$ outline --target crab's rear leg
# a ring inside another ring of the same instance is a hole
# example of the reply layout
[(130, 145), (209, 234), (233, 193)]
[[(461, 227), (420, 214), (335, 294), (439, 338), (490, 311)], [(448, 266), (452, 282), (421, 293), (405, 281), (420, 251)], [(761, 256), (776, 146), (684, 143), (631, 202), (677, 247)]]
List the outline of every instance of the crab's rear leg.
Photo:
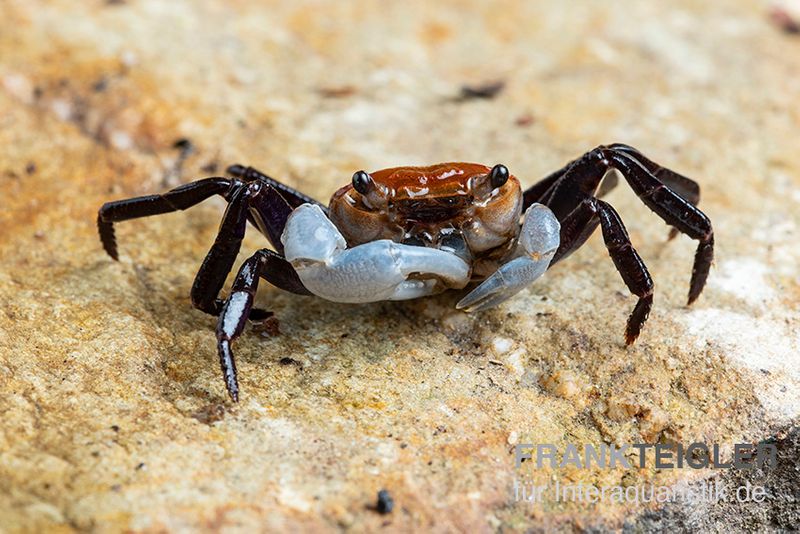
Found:
[(227, 173), (248, 182), (258, 181), (268, 185), (277, 190), (289, 205), (294, 208), (306, 203), (320, 206), (323, 211), (328, 210), (325, 206), (311, 197), (302, 193), (294, 188), (290, 187), (252, 167), (247, 167), (240, 164), (235, 164), (230, 166), (226, 170)]
[(700, 198), (700, 187), (697, 182), (670, 169), (663, 167), (649, 159), (636, 149), (628, 145), (620, 143), (609, 144), (609, 148), (632, 156), (654, 176), (661, 182), (688, 202), (694, 206), (698, 205)]
[(599, 225), (609, 254), (628, 289), (639, 299), (627, 322), (625, 334), (626, 344), (631, 345), (639, 335), (642, 327), (648, 317), (652, 307), (654, 286), (652, 279), (645, 264), (633, 246), (621, 219), (615, 210), (609, 204), (593, 197), (586, 197), (561, 223), (561, 244), (554, 260), (559, 261), (581, 246)]
[[(617, 170), (645, 205), (669, 225), (699, 242), (696, 250), (690, 285), (688, 304), (694, 302), (703, 290), (713, 258), (714, 237), (711, 223), (707, 216), (695, 206), (699, 198), (699, 187), (694, 181), (656, 164), (631, 147), (617, 144), (597, 147), (571, 163), (565, 168), (563, 173), (542, 196), (539, 201), (550, 207), (563, 224), (567, 216), (586, 198), (594, 195), (602, 178), (611, 169)], [(565, 257), (579, 246), (597, 225), (596, 220), (594, 226), (580, 228), (581, 239), (576, 239), (568, 245), (563, 239), (553, 263)], [(689, 198), (685, 198), (674, 191), (672, 187), (687, 194)]]
[(229, 194), (234, 184), (233, 180), (219, 177), (205, 179), (182, 185), (163, 194), (149, 195), (105, 203), (98, 212), (97, 224), (103, 248), (114, 261), (119, 259), (113, 223), (138, 218), (167, 213), (187, 209), (215, 195), (225, 196)]
[(245, 232), (248, 219), (253, 220), (274, 246), (282, 253), (282, 248), (279, 237), (292, 210), (278, 191), (271, 186), (260, 182), (251, 182), (240, 187), (232, 194), (217, 236), (215, 242), (210, 249), (194, 281), (191, 292), (192, 302), (196, 308), (216, 316), (221, 312), (222, 302), (218, 297), (238, 255)]
[[(636, 149), (628, 145), (616, 143), (608, 147), (631, 155), (662, 183), (668, 187), (688, 202), (694, 206), (698, 205), (700, 198), (700, 187), (698, 183), (691, 179), (667, 168), (661, 166), (646, 157)], [(674, 239), (681, 232), (675, 227), (671, 227), (669, 233), (668, 240)]]
[(227, 389), (233, 401), (238, 401), (238, 386), (235, 362), (230, 344), (243, 332), (248, 318), (251, 314), (253, 302), (258, 286), (259, 279), (264, 278), (274, 286), (296, 294), (307, 295), (311, 294), (304, 286), (290, 264), (279, 254), (268, 249), (261, 249), (243, 263), (239, 270), (232, 287), (231, 293), (222, 308), (219, 318), (216, 331), (218, 352), (221, 368)]
[(543, 275), (546, 271), (559, 246), (560, 224), (550, 209), (541, 204), (532, 204), (526, 212), (525, 220), (520, 231), (514, 258), (503, 265), (476, 288), (457, 303), (456, 307), (469, 312), (483, 310), (497, 305), (511, 297)]
[[(648, 160), (642, 161), (629, 151), (617, 149), (600, 149), (599, 153), (603, 158), (601, 163), (617, 169), (644, 204), (669, 225), (681, 232), (698, 241), (693, 266), (688, 299), (688, 304), (692, 304), (699, 296), (705, 285), (713, 259), (714, 235), (710, 220), (703, 212), (697, 209), (692, 201), (699, 199), (699, 189), (696, 197), (686, 200), (660, 181), (649, 169), (648, 165), (656, 165)], [(662, 175), (674, 183), (679, 174), (666, 170)]]
[(218, 233), (194, 280), (191, 291), (191, 300), (194, 307), (215, 316), (219, 314), (222, 304), (218, 296), (239, 252), (248, 220), (252, 220), (276, 246), (281, 247), (279, 238), (291, 209), (282, 195), (270, 185), (257, 180), (249, 183), (223, 178), (209, 178), (180, 186), (164, 194), (139, 197), (106, 203), (98, 212), (98, 229), (105, 249), (113, 259), (118, 259), (113, 223), (121, 221), (187, 209), (216, 194), (223, 196), (228, 202)]

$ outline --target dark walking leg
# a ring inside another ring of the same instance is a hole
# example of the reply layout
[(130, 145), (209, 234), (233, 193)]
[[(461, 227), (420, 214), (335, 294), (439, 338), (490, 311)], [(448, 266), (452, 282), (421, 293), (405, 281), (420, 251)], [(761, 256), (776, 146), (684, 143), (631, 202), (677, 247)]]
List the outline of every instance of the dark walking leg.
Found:
[[(674, 183), (681, 183), (684, 188), (691, 191), (694, 182), (648, 160), (629, 147), (620, 148), (598, 147), (573, 162), (552, 186), (546, 197), (546, 203), (560, 220), (564, 220), (583, 198), (594, 195), (603, 176), (610, 168), (619, 171), (642, 202), (667, 223), (679, 231), (699, 241), (693, 267), (688, 300), (689, 305), (698, 297), (704, 287), (713, 258), (713, 231), (709, 219), (690, 200), (699, 199), (699, 187), (689, 200), (683, 198), (659, 180), (649, 169), (648, 165)], [(648, 163), (639, 162), (639, 156)]]
[(705, 214), (662, 183), (642, 164), (628, 152), (611, 150), (605, 155), (612, 166), (620, 171), (633, 190), (646, 205), (669, 225), (699, 242), (694, 261), (688, 299), (688, 305), (695, 301), (704, 288), (713, 258), (714, 235), (710, 221)]
[(573, 251), (580, 247), (597, 227), (601, 227), (605, 244), (610, 256), (627, 287), (639, 299), (628, 320), (625, 334), (626, 344), (631, 345), (641, 332), (641, 327), (647, 319), (653, 303), (653, 282), (646, 266), (632, 245), (624, 225), (616, 211), (608, 204), (591, 196), (582, 201), (561, 223), (561, 243), (554, 259), (553, 263), (567, 256)]
[(101, 241), (105, 250), (114, 260), (118, 260), (118, 253), (113, 224), (117, 222), (187, 209), (215, 195), (225, 195), (229, 193), (234, 183), (232, 180), (224, 178), (209, 178), (182, 185), (164, 194), (150, 195), (105, 203), (99, 210), (97, 223)]
[(309, 203), (319, 205), (323, 210), (327, 212), (327, 208), (322, 204), (314, 199), (282, 183), (252, 167), (247, 167), (239, 164), (235, 164), (228, 167), (225, 171), (230, 174), (247, 182), (258, 181), (269, 185), (280, 192), (289, 205), (293, 208), (305, 203)]
[(227, 390), (233, 401), (238, 401), (238, 385), (235, 361), (230, 344), (243, 332), (247, 319), (251, 312), (254, 299), (258, 286), (259, 278), (263, 278), (275, 286), (291, 292), (303, 295), (310, 295), (309, 291), (305, 288), (291, 265), (280, 255), (268, 249), (262, 249), (246, 260), (240, 268), (233, 284), (231, 292), (220, 313), (216, 332), (219, 359)]

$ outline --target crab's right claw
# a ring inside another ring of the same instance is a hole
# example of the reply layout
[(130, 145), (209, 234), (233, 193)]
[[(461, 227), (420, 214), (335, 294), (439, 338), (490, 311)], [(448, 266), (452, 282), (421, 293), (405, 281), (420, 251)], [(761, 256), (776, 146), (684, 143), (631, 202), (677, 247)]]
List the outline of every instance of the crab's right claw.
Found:
[(558, 248), (560, 240), (560, 224), (550, 209), (540, 204), (533, 204), (528, 210), (520, 234), (517, 247), (517, 257), (502, 266), (459, 302), (455, 307), (468, 312), (484, 310), (497, 305), (511, 297), (544, 274), (548, 268)]

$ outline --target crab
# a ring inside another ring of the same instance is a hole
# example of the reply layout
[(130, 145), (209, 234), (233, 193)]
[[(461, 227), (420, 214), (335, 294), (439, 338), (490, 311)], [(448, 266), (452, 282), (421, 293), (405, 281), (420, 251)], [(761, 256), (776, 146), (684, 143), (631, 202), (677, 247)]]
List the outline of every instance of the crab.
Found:
[[(248, 319), (264, 318), (271, 313), (252, 307), (260, 279), (286, 291), (301, 295), (315, 295), (334, 302), (351, 303), (414, 299), (479, 282), (455, 307), (471, 313), (496, 306), (516, 294), (584, 244), (599, 225), (609, 254), (629, 291), (638, 299), (627, 321), (624, 340), (628, 346), (637, 339), (652, 307), (654, 285), (647, 268), (632, 244), (622, 221), (612, 206), (600, 199), (623, 177), (644, 204), (671, 227), (670, 239), (680, 232), (698, 241), (689, 289), (688, 305), (695, 301), (703, 290), (713, 258), (714, 235), (709, 218), (697, 208), (701, 189), (696, 182), (651, 161), (639, 151), (622, 143), (596, 147), (523, 191), (518, 180), (502, 163), (491, 167), (473, 163), (454, 162), (421, 167), (407, 166), (353, 174), (351, 182), (335, 192), (327, 206), (249, 166), (233, 165), (226, 169), (231, 178), (215, 177), (194, 181), (164, 193), (109, 202), (100, 207), (97, 222), (103, 248), (115, 260), (119, 260), (114, 228), (116, 222), (187, 209), (217, 194), (228, 203), (215, 241), (197, 273), (191, 289), (192, 306), (218, 318), (216, 333), (218, 355), (227, 391), (234, 402), (238, 401), (239, 389), (232, 342), (242, 334)], [(226, 300), (219, 295), (236, 260), (248, 222), (257, 228), (273, 247), (259, 249), (240, 266)]]

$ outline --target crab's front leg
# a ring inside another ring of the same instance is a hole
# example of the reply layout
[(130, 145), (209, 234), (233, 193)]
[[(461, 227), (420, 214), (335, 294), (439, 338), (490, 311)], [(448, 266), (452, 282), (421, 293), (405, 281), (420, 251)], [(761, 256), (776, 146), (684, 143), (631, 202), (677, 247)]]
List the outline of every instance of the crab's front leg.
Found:
[(289, 218), (281, 238), (286, 258), (291, 264), (307, 289), (320, 297), (337, 302), (362, 303), (386, 300), (405, 300), (429, 295), (449, 287), (464, 287), (470, 279), (471, 268), (465, 261), (452, 253), (430, 248), (400, 244), (389, 240), (379, 240), (348, 248), (344, 237), (317, 205), (304, 204), (295, 209)]
[(502, 266), (459, 302), (456, 307), (469, 312), (483, 310), (497, 305), (511, 297), (541, 276), (547, 270), (560, 242), (560, 225), (556, 217), (548, 207), (538, 203), (530, 206), (526, 212), (525, 219), (521, 229), (514, 255), (511, 260)]

